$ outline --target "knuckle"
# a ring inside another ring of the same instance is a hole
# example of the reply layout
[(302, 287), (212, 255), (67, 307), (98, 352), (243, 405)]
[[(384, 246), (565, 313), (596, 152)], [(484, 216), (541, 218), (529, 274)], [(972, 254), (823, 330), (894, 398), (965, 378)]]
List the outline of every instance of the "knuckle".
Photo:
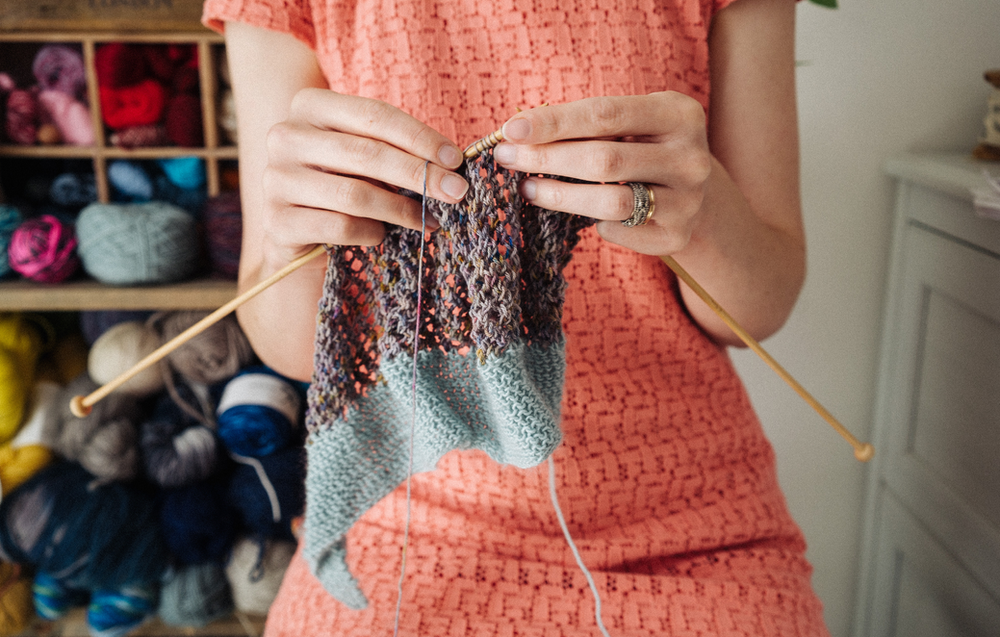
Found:
[(624, 155), (613, 145), (607, 145), (594, 153), (591, 160), (594, 180), (599, 181), (620, 181), (626, 162)]
[(627, 111), (622, 101), (604, 97), (594, 99), (591, 110), (592, 123), (596, 132), (596, 136), (610, 136), (618, 134), (624, 128), (627, 117)]
[(331, 199), (337, 203), (337, 208), (343, 210), (348, 210), (354, 213), (362, 210), (367, 206), (369, 199), (368, 193), (364, 183), (358, 180), (352, 179), (336, 179), (331, 185)]

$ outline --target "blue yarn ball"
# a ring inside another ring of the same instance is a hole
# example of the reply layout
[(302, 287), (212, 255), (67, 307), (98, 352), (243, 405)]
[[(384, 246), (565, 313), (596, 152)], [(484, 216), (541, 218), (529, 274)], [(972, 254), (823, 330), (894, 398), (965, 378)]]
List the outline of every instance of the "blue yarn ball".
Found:
[(169, 283), (182, 280), (194, 275), (199, 266), (200, 255), (196, 219), (184, 210), (166, 203), (156, 201), (143, 204), (91, 204), (82, 210), (77, 221), (78, 251), (86, 272), (99, 281), (112, 285), (135, 285)]
[(174, 557), (183, 564), (196, 564), (213, 561), (221, 563), (233, 544), (237, 531), (237, 520), (231, 507), (228, 506), (223, 483), (213, 480), (208, 480), (196, 484), (165, 491), (160, 512), (160, 521), (166, 543)]
[(293, 446), (265, 457), (239, 459), (230, 479), (228, 491), (228, 500), (231, 506), (236, 509), (245, 528), (258, 542), (269, 538), (295, 541), (291, 529), (292, 520), (303, 513), (305, 501), (305, 455), (303, 447)]
[(158, 160), (158, 164), (170, 181), (177, 186), (186, 190), (196, 189), (204, 185), (206, 180), (206, 174), (204, 162), (200, 158), (193, 156), (162, 159)]
[(265, 366), (254, 366), (240, 372), (227, 383), (220, 399), (217, 411), (217, 431), (225, 446), (232, 452), (243, 456), (260, 457), (269, 455), (286, 447), (294, 438), (300, 418), (302, 400), (297, 388), (287, 379)]
[(87, 624), (91, 637), (121, 637), (142, 623), (156, 611), (158, 600), (158, 588), (154, 585), (148, 585), (127, 587), (120, 590), (100, 590), (94, 592), (87, 609)]
[(93, 174), (63, 173), (55, 178), (50, 186), (49, 197), (55, 203), (61, 206), (73, 208), (82, 207), (97, 200), (97, 196), (95, 179)]
[(142, 202), (151, 201), (154, 191), (152, 179), (148, 173), (139, 163), (128, 160), (116, 160), (109, 164), (107, 170), (108, 182), (123, 201)]
[(15, 231), (23, 222), (23, 217), (18, 208), (10, 205), (0, 204), (0, 278), (9, 275), (13, 270), (10, 265), (8, 255), (8, 249), (13, 235)]
[(235, 609), (230, 585), (223, 566), (219, 563), (205, 562), (207, 563), (183, 566), (170, 572), (161, 589), (159, 609), (159, 616), (166, 625), (200, 628), (215, 620), (228, 615)]
[(97, 483), (94, 477), (76, 463), (57, 462), (43, 469), (3, 499), (0, 509), (0, 547), (8, 560), (34, 567), (38, 573), (60, 574), (58, 581), (64, 588), (92, 591), (100, 589), (116, 590), (158, 582), (166, 569), (168, 555), (158, 523), (154, 493), (135, 483)]
[(69, 589), (53, 576), (43, 572), (38, 572), (35, 576), (32, 587), (33, 601), (36, 612), (42, 619), (53, 621), (61, 618), (72, 608), (83, 605), (87, 602), (88, 594), (84, 591)]

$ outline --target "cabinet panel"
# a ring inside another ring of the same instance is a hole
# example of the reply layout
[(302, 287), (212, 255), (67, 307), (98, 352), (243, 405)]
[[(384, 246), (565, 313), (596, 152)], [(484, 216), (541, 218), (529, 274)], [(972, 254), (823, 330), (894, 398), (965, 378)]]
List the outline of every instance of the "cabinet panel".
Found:
[(876, 564), (876, 581), (869, 634), (881, 637), (986, 637), (996, 635), (1000, 622), (1000, 604), (973, 575), (955, 563), (942, 544), (932, 536), (892, 496), (886, 495), (881, 507), (881, 530), (878, 540), (878, 560)]

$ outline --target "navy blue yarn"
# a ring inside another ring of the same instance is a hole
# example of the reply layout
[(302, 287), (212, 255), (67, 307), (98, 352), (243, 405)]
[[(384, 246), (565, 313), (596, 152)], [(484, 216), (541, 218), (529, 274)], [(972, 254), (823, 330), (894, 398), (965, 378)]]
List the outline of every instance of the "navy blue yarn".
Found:
[(303, 513), (305, 502), (305, 453), (303, 447), (293, 446), (268, 456), (256, 459), (262, 466), (277, 495), (280, 506), (280, 520), (274, 521), (271, 502), (266, 491), (253, 467), (237, 463), (229, 480), (228, 501), (237, 511), (243, 525), (250, 536), (259, 541), (270, 538), (294, 541), (291, 529), (291, 521)]
[(222, 563), (232, 547), (238, 532), (238, 519), (235, 512), (228, 504), (224, 482), (216, 479), (211, 479), (191, 485), (174, 489), (164, 490), (160, 512), (160, 522), (166, 543), (172, 555), (181, 563), (189, 565), (210, 562)]
[[(66, 587), (84, 590), (108, 589), (117, 590), (130, 585), (145, 585), (158, 582), (167, 568), (168, 554), (158, 522), (154, 491), (137, 483), (110, 483), (96, 486), (94, 477), (77, 464), (60, 461), (45, 468), (5, 498), (0, 506), (0, 546), (11, 561), (29, 565), (55, 578)], [(18, 519), (34, 521), (41, 530), (31, 543), (14, 534)]]

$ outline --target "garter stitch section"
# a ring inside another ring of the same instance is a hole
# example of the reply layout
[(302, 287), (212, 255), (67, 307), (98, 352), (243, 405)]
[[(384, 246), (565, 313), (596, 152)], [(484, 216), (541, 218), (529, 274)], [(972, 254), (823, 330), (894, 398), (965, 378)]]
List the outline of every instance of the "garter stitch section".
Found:
[[(528, 469), (544, 461), (560, 443), (559, 413), (565, 372), (565, 355), (561, 319), (566, 283), (562, 275), (580, 231), (592, 221), (526, 205), (516, 191), (521, 176), (497, 167), (490, 152), (469, 162), (465, 172), (471, 188), (463, 203), (451, 205), (429, 200), (428, 210), (442, 226), (423, 256), (425, 307), (420, 310), (416, 384), (413, 378), (414, 327), (418, 321), (417, 288), (421, 232), (392, 227), (378, 248), (332, 248), (317, 327), (314, 380), (310, 388), (307, 426), (309, 430), (305, 554), (313, 572), (329, 593), (352, 608), (364, 608), (367, 602), (346, 565), (345, 534), (359, 517), (408, 477), (411, 420), (413, 424), (413, 472), (431, 471), (444, 454), (454, 449), (482, 449), (498, 462)], [(413, 414), (413, 387), (418, 408)]]

